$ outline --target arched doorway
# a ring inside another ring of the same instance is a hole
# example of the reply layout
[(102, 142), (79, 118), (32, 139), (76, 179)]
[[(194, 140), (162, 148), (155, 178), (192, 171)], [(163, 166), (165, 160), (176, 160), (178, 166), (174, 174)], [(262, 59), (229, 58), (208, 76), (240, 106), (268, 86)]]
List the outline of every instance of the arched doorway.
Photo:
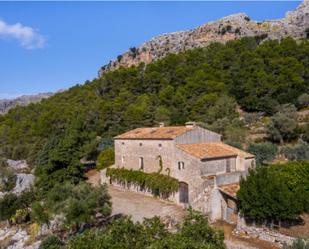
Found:
[(188, 189), (188, 184), (184, 182), (180, 182), (179, 185), (179, 202), (182, 203), (187, 203), (189, 202)]

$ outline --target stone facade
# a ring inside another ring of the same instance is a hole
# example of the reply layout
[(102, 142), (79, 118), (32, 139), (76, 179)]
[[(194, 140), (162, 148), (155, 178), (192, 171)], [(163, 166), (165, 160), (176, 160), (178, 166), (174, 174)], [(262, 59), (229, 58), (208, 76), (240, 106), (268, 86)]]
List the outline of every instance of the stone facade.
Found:
[[(222, 195), (219, 187), (225, 185), (238, 183), (241, 175), (244, 175), (255, 159), (252, 155), (229, 146), (222, 143), (220, 135), (189, 123), (186, 127), (173, 127), (141, 128), (137, 129), (116, 137), (114, 142), (115, 148), (115, 167), (137, 170), (142, 170), (147, 173), (158, 172), (160, 168), (159, 163), (162, 159), (163, 167), (162, 174), (167, 174), (169, 171), (171, 176), (175, 178), (180, 182), (180, 188), (178, 192), (168, 198), (170, 201), (186, 206), (190, 206), (207, 214), (214, 220), (222, 218), (225, 210), (222, 206), (227, 200)], [(135, 191), (141, 191), (138, 186), (119, 185), (115, 182), (112, 184)], [(186, 144), (193, 145), (192, 149), (192, 153), (181, 149), (180, 144)], [(105, 176), (105, 171), (101, 171), (101, 181), (104, 183), (110, 183), (109, 179)], [(200, 151), (194, 151), (194, 148), (203, 149)], [(147, 194), (150, 192), (142, 190)], [(235, 199), (232, 195), (231, 200)]]

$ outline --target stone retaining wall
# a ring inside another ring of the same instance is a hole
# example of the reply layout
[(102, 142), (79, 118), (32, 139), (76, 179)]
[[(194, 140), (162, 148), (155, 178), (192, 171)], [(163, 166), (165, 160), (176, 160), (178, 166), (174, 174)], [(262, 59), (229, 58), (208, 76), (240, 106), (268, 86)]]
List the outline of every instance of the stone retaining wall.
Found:
[(270, 242), (275, 243), (281, 246), (281, 247), (285, 244), (291, 245), (296, 238), (284, 235), (278, 232), (269, 229), (265, 227), (259, 227), (252, 225), (250, 225), (246, 224), (246, 222), (244, 218), (238, 215), (237, 224), (236, 229), (235, 227), (234, 233), (237, 235), (242, 234), (246, 234), (250, 236), (251, 237), (258, 238), (258, 239)]

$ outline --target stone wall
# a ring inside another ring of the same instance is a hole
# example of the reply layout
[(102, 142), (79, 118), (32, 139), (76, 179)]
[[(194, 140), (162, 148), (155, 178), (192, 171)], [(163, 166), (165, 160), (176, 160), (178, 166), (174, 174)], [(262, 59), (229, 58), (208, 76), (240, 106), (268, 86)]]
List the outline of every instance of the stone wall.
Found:
[(202, 175), (215, 175), (222, 174), (226, 173), (228, 161), (229, 161), (230, 165), (230, 169), (232, 173), (233, 172), (236, 170), (236, 161), (234, 156), (234, 158), (230, 157), (232, 158), (225, 158), (215, 159), (204, 161), (201, 162), (201, 165)]
[(178, 144), (189, 144), (196, 143), (215, 142), (220, 142), (221, 140), (221, 135), (211, 131), (198, 126), (197, 126), (192, 130), (187, 132), (175, 138), (175, 143)]
[(216, 185), (219, 186), (235, 183), (238, 183), (240, 179), (241, 176), (245, 176), (246, 174), (246, 172), (233, 172), (231, 173), (224, 174), (218, 175), (216, 177)]
[(291, 245), (296, 238), (284, 235), (278, 232), (268, 229), (270, 228), (263, 227), (259, 227), (252, 225), (250, 225), (246, 224), (246, 222), (244, 218), (239, 215), (237, 221), (237, 225), (234, 231), (234, 233), (238, 235), (242, 234), (246, 234), (250, 236), (251, 237), (270, 242), (275, 243), (276, 243), (280, 246), (282, 246), (285, 244)]
[(152, 172), (157, 172), (159, 169), (159, 160), (158, 156), (161, 156), (163, 164), (163, 168), (162, 173), (165, 173), (166, 168), (170, 168), (175, 167), (172, 155), (174, 154), (174, 140), (145, 140), (141, 139), (137, 140), (124, 140), (117, 139), (115, 142), (115, 165), (118, 167), (124, 167), (130, 169), (139, 170), (140, 168), (139, 161), (142, 156), (144, 163), (144, 171), (149, 173)]

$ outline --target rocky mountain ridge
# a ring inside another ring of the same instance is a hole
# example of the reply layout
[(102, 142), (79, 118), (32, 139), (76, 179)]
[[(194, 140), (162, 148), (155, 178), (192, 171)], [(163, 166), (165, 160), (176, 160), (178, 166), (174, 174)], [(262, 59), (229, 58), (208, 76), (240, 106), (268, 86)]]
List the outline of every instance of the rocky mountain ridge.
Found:
[(19, 105), (21, 106), (25, 106), (31, 103), (35, 103), (39, 102), (43, 99), (47, 98), (53, 95), (53, 93), (39, 93), (41, 94), (33, 95), (25, 95), (18, 97), (14, 99), (0, 99), (0, 114), (4, 114), (8, 112), (11, 109)]
[(170, 33), (157, 36), (146, 42), (137, 48), (133, 47), (123, 54), (118, 56), (116, 60), (110, 62), (99, 70), (99, 78), (106, 72), (122, 67), (128, 67), (142, 63), (147, 64), (172, 53), (178, 53), (182, 51), (200, 47), (205, 47), (214, 42), (224, 43), (231, 40), (235, 40), (244, 37), (256, 37), (261, 40), (274, 39), (279, 39), (290, 36), (296, 39), (309, 38), (309, 0), (305, 0), (293, 11), (287, 12), (284, 18), (277, 20), (272, 20), (260, 22), (252, 21), (248, 15), (241, 13), (228, 16), (213, 22), (210, 22), (191, 30)]

